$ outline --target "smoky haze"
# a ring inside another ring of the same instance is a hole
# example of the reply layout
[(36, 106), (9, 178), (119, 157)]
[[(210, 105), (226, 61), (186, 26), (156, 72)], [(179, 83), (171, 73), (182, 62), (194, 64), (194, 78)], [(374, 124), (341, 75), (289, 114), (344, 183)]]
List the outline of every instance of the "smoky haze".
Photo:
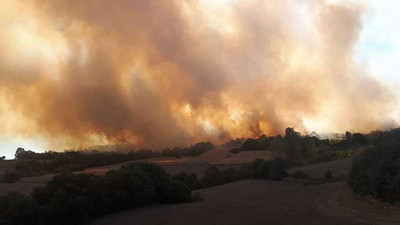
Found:
[(28, 2), (8, 1), (0, 3), (0, 47), (0, 121), (3, 125), (0, 129), (0, 134), (44, 138), (50, 148), (63, 148), (128, 142), (154, 148), (186, 144), (206, 140), (218, 142), (237, 137), (258, 135), (262, 133), (270, 135), (281, 133), (289, 125), (302, 132), (342, 132), (347, 130), (365, 132), (376, 129), (386, 129), (396, 125), (391, 118), (395, 97), (381, 84), (363, 71), (362, 67), (355, 62), (353, 52), (363, 25), (361, 18), (367, 7), (359, 4), (342, 3), (330, 4), (320, 0), (306, 1), (277, 0), (267, 1), (181, 1), (139, 0), (97, 1), (65, 0), (51, 1), (37, 0)]

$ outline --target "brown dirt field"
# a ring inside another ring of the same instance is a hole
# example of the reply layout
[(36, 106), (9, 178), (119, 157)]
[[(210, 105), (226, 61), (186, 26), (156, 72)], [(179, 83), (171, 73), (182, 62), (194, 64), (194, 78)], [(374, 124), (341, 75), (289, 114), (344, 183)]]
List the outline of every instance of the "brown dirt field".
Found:
[(161, 224), (165, 225), (172, 224), (176, 225), (185, 224), (197, 225), (208, 224), (226, 224), (230, 225), (243, 224), (293, 224), (318, 225), (325, 224), (329, 225), (366, 224), (377, 224), (388, 225), (400, 224), (400, 215), (398, 210), (386, 210), (365, 203), (355, 198), (345, 182), (341, 182), (312, 186), (305, 186), (290, 180), (279, 182), (246, 180), (206, 189), (199, 191), (205, 200), (201, 202), (171, 205), (154, 206), (117, 213), (92, 221), (88, 225), (102, 225), (111, 224), (122, 225), (135, 224), (152, 225)]

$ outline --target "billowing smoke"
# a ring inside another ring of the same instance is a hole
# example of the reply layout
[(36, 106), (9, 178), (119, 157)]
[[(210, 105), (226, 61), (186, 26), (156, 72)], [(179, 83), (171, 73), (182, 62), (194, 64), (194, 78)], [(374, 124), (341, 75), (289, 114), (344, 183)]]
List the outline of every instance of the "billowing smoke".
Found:
[(327, 3), (321, 0), (264, 0), (211, 0), (185, 1), (139, 0), (97, 1), (65, 0), (49, 1), (45, 0), (0, 2), (0, 134), (44, 139), (52, 149), (101, 144), (130, 142), (154, 148), (192, 143), (201, 140), (222, 141), (230, 138), (281, 133), (289, 125), (302, 132), (367, 131), (395, 126), (390, 115), (395, 98), (386, 88), (366, 74), (355, 61), (353, 51), (362, 27), (361, 17), (366, 7), (358, 4), (342, 3)]

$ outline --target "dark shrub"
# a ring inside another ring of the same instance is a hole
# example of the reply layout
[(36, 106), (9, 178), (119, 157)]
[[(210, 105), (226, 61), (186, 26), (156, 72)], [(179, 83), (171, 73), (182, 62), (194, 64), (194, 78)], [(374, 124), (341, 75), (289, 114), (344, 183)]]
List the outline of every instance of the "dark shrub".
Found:
[(252, 163), (248, 164), (243, 164), (237, 173), (236, 172), (235, 178), (236, 180), (245, 179), (263, 179), (276, 180), (278, 181), (287, 176), (287, 167), (285, 163), (281, 160), (279, 159), (275, 159), (270, 161), (266, 161), (258, 158), (259, 159), (255, 159)]
[(164, 202), (167, 203), (174, 203), (189, 202), (196, 198), (192, 198), (191, 193), (191, 189), (184, 183), (180, 181), (176, 180), (172, 180), (167, 193), (168, 193), (168, 197), (167, 201)]
[(223, 170), (220, 173), (221, 184), (222, 182), (223, 184), (233, 182), (235, 180), (235, 176), (237, 172), (236, 173), (236, 169), (232, 168), (227, 168)]
[(0, 224), (9, 225), (26, 225), (30, 224), (35, 225), (39, 225), (40, 218), (41, 214), (40, 208), (38, 204), (22, 195), (16, 192), (11, 192), (4, 196), (0, 197)]
[(269, 162), (269, 167), (268, 174), (269, 174), (267, 179), (278, 181), (282, 180), (283, 178), (288, 176), (287, 169), (288, 168), (286, 164), (283, 160), (279, 159), (275, 159), (267, 162)]
[(250, 163), (245, 163), (244, 165), (243, 163), (237, 172), (234, 178), (236, 180), (238, 180), (249, 179), (249, 175)]
[(399, 136), (394, 136), (393, 139), (389, 140), (384, 144), (369, 148), (353, 160), (352, 166), (349, 174), (348, 183), (355, 192), (360, 195), (363, 196), (369, 195), (375, 198), (390, 202), (400, 202), (400, 151)]
[(225, 146), (223, 147), (230, 148), (237, 148), (241, 146), (245, 141), (245, 139), (243, 138), (238, 138), (234, 140), (231, 140), (223, 144)]
[(254, 139), (250, 138), (247, 139), (240, 148), (243, 151), (257, 151), (264, 150), (266, 149), (267, 139), (265, 136), (262, 136), (263, 138)]
[(118, 170), (113, 170), (109, 172), (103, 177), (102, 176), (99, 182), (99, 190), (103, 196), (107, 199), (110, 204), (110, 209), (124, 209), (136, 207), (156, 201), (156, 195), (158, 194), (155, 186), (154, 181), (149, 173), (147, 173), (140, 168), (133, 164), (122, 168)]
[(287, 147), (286, 152), (286, 159), (290, 166), (295, 166), (304, 164), (306, 153), (306, 149), (304, 139), (302, 139), (301, 135), (292, 128), (286, 128), (285, 133), (284, 139), (286, 143)]
[(154, 197), (154, 201), (157, 202), (162, 203), (166, 203), (171, 202), (171, 198), (169, 195), (173, 192), (172, 187), (171, 179), (167, 173), (161, 166), (157, 164), (147, 163), (137, 163), (135, 164), (129, 164), (125, 166), (124, 166), (120, 169), (126, 169), (132, 167), (138, 167), (151, 177), (151, 178), (156, 189), (156, 194)]
[(186, 202), (200, 199), (199, 196), (192, 196), (190, 188), (180, 181), (171, 179), (164, 169), (158, 165), (146, 163), (126, 164), (117, 170), (109, 171), (105, 176), (99, 176), (88, 174), (76, 174), (68, 173), (55, 176), (42, 188), (36, 188), (32, 194), (32, 198), (26, 198), (20, 194), (12, 193), (0, 199), (0, 225), (21, 225), (30, 224), (51, 225), (55, 224), (60, 225), (71, 225), (83, 223), (91, 218), (120, 210), (128, 209), (150, 204), (161, 203), (175, 203)]
[(36, 153), (32, 151), (26, 151), (22, 148), (18, 148), (16, 152), (16, 158), (25, 160), (17, 162), (16, 169), (25, 176), (32, 176), (51, 173), (63, 173), (81, 171), (90, 167), (94, 167), (107, 165), (129, 161), (134, 160), (160, 156), (161, 153), (146, 149), (141, 149), (138, 151), (131, 151), (126, 154), (115, 152), (100, 152), (95, 150), (89, 151), (76, 151), (56, 152), (50, 151), (42, 153)]
[(203, 188), (220, 185), (232, 182), (236, 180), (237, 174), (236, 170), (233, 168), (227, 168), (223, 170), (219, 170), (216, 166), (212, 166), (205, 170), (205, 174), (199, 181), (199, 188)]
[(10, 172), (6, 172), (3, 176), (1, 182), (2, 183), (14, 183), (21, 179), (22, 177), (23, 176), (19, 173), (14, 171)]
[(230, 149), (230, 153), (231, 153), (235, 154), (240, 153), (240, 149), (239, 148), (235, 148), (231, 150)]
[[(223, 170), (219, 169), (214, 165), (205, 170), (204, 176), (198, 180), (198, 188), (204, 188), (228, 183), (239, 180), (250, 179), (263, 179), (279, 181), (288, 176), (287, 171), (287, 167), (283, 160), (275, 159), (270, 161), (266, 161), (262, 159), (255, 159), (252, 163), (244, 164), (240, 167), (238, 171), (233, 168), (227, 168)], [(189, 179), (187, 174), (182, 173), (176, 176), (178, 178), (182, 181), (189, 180), (191, 184), (195, 182)]]
[(326, 171), (323, 175), (325, 179), (332, 179), (333, 177), (333, 173), (331, 172), (333, 171), (327, 170)]
[(221, 174), (219, 169), (215, 166), (212, 166), (205, 170), (205, 174), (204, 175), (200, 180), (201, 186), (204, 187), (208, 187), (215, 186), (221, 184)]
[(368, 140), (366, 136), (360, 133), (354, 133), (352, 136), (352, 140), (354, 144), (357, 144), (364, 145), (368, 143)]
[(195, 145), (191, 147), (189, 152), (190, 152), (192, 156), (200, 155), (207, 151), (214, 149), (214, 147), (212, 143), (208, 142), (199, 142), (201, 143), (196, 143)]
[(270, 161), (266, 161), (262, 159), (255, 159), (250, 165), (248, 169), (248, 174), (249, 178), (258, 179), (280, 180), (284, 177), (288, 175), (286, 170), (287, 168), (285, 164), (282, 160), (277, 159)]
[(173, 149), (167, 148), (164, 149), (161, 154), (165, 156), (171, 156), (179, 158), (181, 157), (188, 156), (198, 156), (204, 153), (213, 149), (214, 149), (214, 147), (212, 143), (208, 142), (199, 142), (192, 146), (183, 148), (179, 147), (174, 147)]
[(199, 187), (199, 183), (197, 179), (197, 174), (193, 173), (187, 174), (189, 173), (183, 172), (180, 173), (172, 177), (174, 179), (182, 182), (186, 185), (192, 190), (198, 189)]

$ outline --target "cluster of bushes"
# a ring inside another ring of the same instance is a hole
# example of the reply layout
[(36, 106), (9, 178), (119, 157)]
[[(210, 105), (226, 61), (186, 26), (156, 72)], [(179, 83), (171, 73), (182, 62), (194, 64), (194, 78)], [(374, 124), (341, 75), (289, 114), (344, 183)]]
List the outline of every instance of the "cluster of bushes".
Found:
[(204, 176), (198, 179), (196, 174), (193, 173), (189, 174), (185, 172), (180, 173), (174, 176), (173, 178), (180, 181), (184, 183), (193, 190), (214, 186), (220, 185), (240, 180), (251, 179), (263, 179), (279, 181), (288, 176), (287, 171), (287, 167), (283, 160), (277, 159), (270, 161), (266, 161), (262, 159), (256, 159), (251, 163), (244, 164), (237, 170), (233, 168), (228, 168), (221, 170), (216, 167), (217, 166), (212, 166), (205, 170)]
[(171, 149), (164, 149), (162, 153), (146, 149), (142, 149), (138, 151), (131, 151), (126, 153), (112, 152), (88, 151), (87, 152), (81, 151), (74, 151), (58, 152), (50, 151), (42, 153), (36, 153), (32, 151), (21, 148), (17, 149), (15, 156), (16, 159), (20, 159), (16, 165), (16, 170), (24, 176), (34, 176), (52, 173), (61, 173), (79, 171), (84, 170), (88, 168), (109, 165), (124, 162), (161, 156), (171, 156), (175, 157), (190, 156), (197, 156), (214, 148), (213, 144), (209, 142), (201, 142), (189, 147), (182, 148), (178, 147)]
[(189, 147), (185, 147), (183, 148), (179, 147), (175, 147), (171, 149), (169, 148), (164, 149), (161, 154), (164, 156), (167, 156), (178, 157), (178, 158), (186, 156), (198, 156), (204, 153), (213, 149), (214, 149), (214, 147), (212, 143), (208, 142), (199, 142), (201, 143), (196, 143), (196, 144)]
[[(306, 136), (302, 136), (292, 128), (287, 128), (285, 132), (285, 136), (283, 137), (279, 135), (275, 137), (267, 137), (264, 135), (256, 139), (247, 139), (240, 148), (241, 151), (245, 151), (266, 150), (279, 155), (279, 157), (285, 158), (285, 159), (290, 166), (294, 166), (301, 165), (309, 163), (313, 160), (310, 156), (311, 155), (315, 157), (316, 149), (321, 149), (325, 146), (329, 147), (330, 143), (329, 140), (321, 140), (316, 137)], [(318, 160), (321, 158), (317, 156)]]
[(362, 196), (370, 196), (385, 201), (393, 203), (400, 203), (400, 133), (397, 129), (397, 132), (392, 132), (390, 138), (384, 137), (384, 143), (368, 148), (361, 154), (359, 156), (354, 158), (348, 179), (348, 183), (354, 192)]
[(238, 148), (233, 148), (235, 149), (231, 149), (230, 152), (230, 153), (235, 154), (236, 154), (240, 153), (240, 149)]
[(16, 159), (24, 159), (18, 161), (16, 165), (16, 170), (24, 176), (33, 176), (51, 173), (59, 173), (79, 171), (92, 167), (102, 166), (135, 160), (160, 156), (160, 153), (150, 150), (142, 149), (136, 152), (132, 151), (126, 154), (114, 152), (100, 152), (96, 151), (86, 152), (75, 151), (57, 152), (36, 153), (19, 148), (16, 154)]
[(91, 218), (96, 217), (113, 212), (142, 206), (150, 204), (177, 203), (192, 201), (193, 199), (190, 188), (186, 186), (183, 182), (171, 178), (161, 166), (154, 164), (144, 163), (126, 164), (117, 170), (109, 171), (105, 176), (97, 176), (89, 174), (74, 174), (70, 173), (55, 176), (45, 187), (35, 189), (31, 197), (27, 197), (14, 192), (0, 198), (0, 225), (21, 225), (28, 224), (32, 225), (77, 224), (87, 221)]
[(237, 139), (232, 139), (223, 144), (224, 147), (227, 148), (240, 148), (246, 140), (245, 138), (235, 138)]
[(267, 137), (264, 135), (255, 139), (249, 138), (238, 148), (232, 149), (231, 153), (237, 153), (240, 151), (258, 151), (266, 150), (276, 154), (281, 157), (285, 158), (290, 166), (295, 166), (318, 162), (327, 161), (344, 158), (351, 158), (363, 152), (366, 147), (383, 143), (390, 139), (394, 135), (399, 132), (399, 129), (384, 132), (382, 131), (375, 131), (365, 135), (360, 133), (352, 133), (348, 132), (340, 139), (321, 139), (318, 135), (314, 133), (313, 136), (303, 136), (292, 128), (287, 128), (283, 137), (279, 135), (275, 137)]
[(259, 151), (266, 150), (266, 149), (268, 145), (268, 138), (264, 135), (262, 135), (262, 136), (256, 139), (249, 138), (241, 145), (240, 149), (243, 151)]

